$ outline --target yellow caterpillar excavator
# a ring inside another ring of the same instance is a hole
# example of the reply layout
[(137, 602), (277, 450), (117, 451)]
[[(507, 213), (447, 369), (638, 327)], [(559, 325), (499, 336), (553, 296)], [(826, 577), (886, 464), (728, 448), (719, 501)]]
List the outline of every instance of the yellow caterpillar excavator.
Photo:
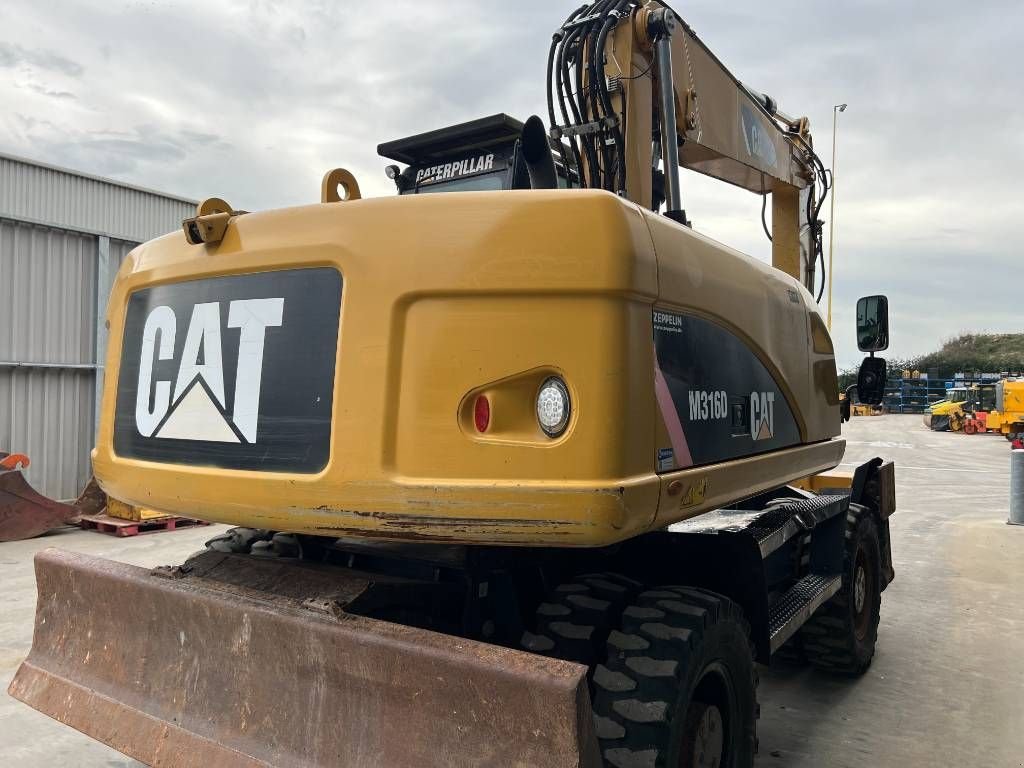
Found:
[[(400, 195), (363, 200), (353, 174), (338, 168), (324, 177), (319, 205), (245, 214), (212, 197), (176, 233), (139, 246), (124, 262), (110, 298), (107, 373), (94, 468), (103, 490), (128, 503), (237, 526), (184, 563), (151, 571), (51, 548), (36, 557), (39, 596), (33, 648), (9, 687), (14, 697), (146, 763), (158, 766), (751, 766), (756, 748), (756, 662), (768, 663), (779, 649), (839, 674), (862, 674), (875, 653), (881, 592), (893, 578), (888, 519), (895, 507), (894, 466), (876, 458), (850, 473), (836, 472), (845, 448), (833, 345), (811, 291), (822, 283), (819, 215), (830, 177), (814, 151), (808, 125), (736, 79), (663, 2), (605, 1), (581, 7), (555, 32), (548, 59), (548, 117), (519, 122), (500, 115), (380, 145)], [(772, 198), (771, 266), (698, 234), (684, 213), (680, 166)], [(859, 402), (878, 404), (884, 392), (888, 302), (875, 295), (858, 303)]]

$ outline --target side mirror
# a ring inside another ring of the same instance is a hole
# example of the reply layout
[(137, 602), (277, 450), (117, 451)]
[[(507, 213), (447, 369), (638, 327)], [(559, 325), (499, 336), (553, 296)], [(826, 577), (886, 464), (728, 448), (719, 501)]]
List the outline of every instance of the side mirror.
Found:
[(889, 345), (888, 302), (885, 295), (876, 295), (862, 298), (858, 300), (856, 314), (858, 348), (862, 351), (873, 353), (887, 349)]
[(887, 375), (887, 367), (885, 359), (873, 357), (864, 358), (858, 374), (857, 391), (859, 401), (864, 404), (873, 406), (880, 405), (884, 398)]

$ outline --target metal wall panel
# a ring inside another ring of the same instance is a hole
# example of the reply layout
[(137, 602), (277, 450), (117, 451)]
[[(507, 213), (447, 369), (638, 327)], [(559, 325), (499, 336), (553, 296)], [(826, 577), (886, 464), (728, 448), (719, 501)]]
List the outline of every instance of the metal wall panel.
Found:
[(31, 161), (0, 155), (0, 449), (26, 453), (32, 461), (27, 477), (40, 492), (55, 498), (76, 497), (91, 472), (89, 453), (92, 447), (106, 338), (104, 315), (109, 290), (118, 267), (136, 244), (178, 229), (182, 219), (195, 214), (195, 202)]
[(97, 239), (92, 236), (31, 225), (0, 218), (0, 362), (90, 364), (94, 362), (94, 309), (96, 298), (96, 261)]
[(112, 240), (110, 244), (110, 254), (114, 261), (113, 262), (115, 269), (122, 264), (130, 251), (137, 247), (139, 243), (116, 240)]
[(39, 366), (94, 365), (97, 237), (0, 219), (0, 449), (28, 454), (32, 462), (27, 477), (40, 492), (60, 499), (76, 495), (88, 477), (92, 431), (95, 371), (90, 368), (72, 369)]
[(177, 229), (184, 218), (195, 215), (196, 202), (71, 171), (6, 155), (0, 155), (0, 216), (43, 223), (63, 228), (86, 231), (128, 241), (143, 242)]
[(0, 448), (28, 455), (32, 463), (25, 475), (36, 490), (50, 497), (64, 499), (76, 497), (87, 481), (91, 470), (89, 455), (92, 445), (93, 372), (88, 370), (35, 369), (0, 369)]

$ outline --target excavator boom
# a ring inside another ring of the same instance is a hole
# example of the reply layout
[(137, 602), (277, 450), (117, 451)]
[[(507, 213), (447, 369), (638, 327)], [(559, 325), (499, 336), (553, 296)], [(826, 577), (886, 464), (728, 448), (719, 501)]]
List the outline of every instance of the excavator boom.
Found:
[(690, 169), (761, 195), (772, 194), (773, 264), (815, 291), (815, 262), (820, 252), (821, 226), (817, 219), (831, 180), (814, 149), (807, 119), (784, 116), (773, 99), (743, 85), (687, 25), (665, 3), (649, 0), (636, 7), (632, 2), (597, 3), (574, 12), (553, 38), (549, 58), (549, 114), (554, 138), (567, 141), (570, 151), (561, 150), (564, 163), (578, 163), (582, 186), (607, 189), (657, 211), (664, 203), (668, 215), (686, 222), (678, 167)]

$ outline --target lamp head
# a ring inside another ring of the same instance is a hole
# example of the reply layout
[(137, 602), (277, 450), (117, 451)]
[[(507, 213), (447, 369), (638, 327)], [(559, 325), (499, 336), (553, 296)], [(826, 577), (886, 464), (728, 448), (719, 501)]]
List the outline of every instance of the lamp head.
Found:
[(839, 112), (844, 112), (847, 108), (848, 104), (844, 103), (843, 104), (837, 105), (836, 108), (837, 108)]

